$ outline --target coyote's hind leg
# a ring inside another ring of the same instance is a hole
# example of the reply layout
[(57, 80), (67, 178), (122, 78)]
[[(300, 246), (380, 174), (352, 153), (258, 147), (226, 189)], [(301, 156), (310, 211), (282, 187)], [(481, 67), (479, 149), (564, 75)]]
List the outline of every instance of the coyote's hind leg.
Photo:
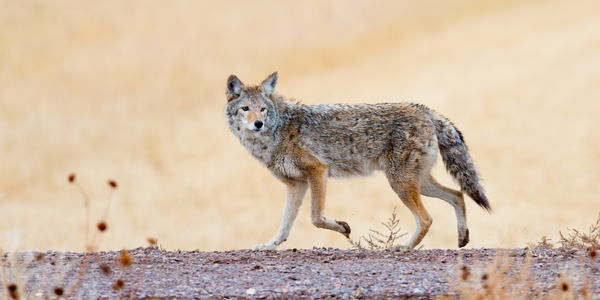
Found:
[(406, 243), (404, 247), (410, 249), (414, 249), (422, 240), (428, 231), (432, 223), (432, 218), (425, 209), (421, 200), (418, 182), (407, 178), (406, 174), (399, 174), (388, 172), (385, 173), (392, 188), (403, 202), (409, 209), (412, 213), (416, 222), (416, 229), (410, 240)]
[(469, 241), (469, 233), (466, 221), (466, 210), (463, 195), (461, 192), (448, 188), (438, 183), (430, 173), (421, 183), (421, 193), (426, 196), (438, 198), (447, 202), (454, 207), (457, 219), (458, 231), (458, 245), (460, 248), (465, 246)]
[(423, 239), (429, 230), (433, 221), (421, 201), (421, 197), (419, 189), (418, 175), (413, 175), (417, 173), (406, 165), (396, 162), (390, 162), (385, 170), (385, 175), (394, 191), (414, 216), (417, 227), (413, 235), (403, 247), (397, 247), (399, 248), (414, 249)]

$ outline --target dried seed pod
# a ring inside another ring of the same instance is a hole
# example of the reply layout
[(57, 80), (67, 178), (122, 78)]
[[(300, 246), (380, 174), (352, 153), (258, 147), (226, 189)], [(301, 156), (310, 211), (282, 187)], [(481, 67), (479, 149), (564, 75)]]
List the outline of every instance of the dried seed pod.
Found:
[(117, 187), (117, 183), (113, 180), (109, 180), (108, 183), (111, 187), (116, 189)]
[(461, 278), (464, 282), (465, 281), (469, 278), (470, 274), (469, 268), (465, 265), (464, 264), (461, 268)]
[(72, 183), (74, 182), (76, 177), (75, 174), (76, 173), (73, 173), (69, 175), (68, 178), (69, 182)]
[(12, 299), (18, 299), (20, 298), (18, 292), (17, 285), (15, 284), (10, 284), (8, 287), (9, 294)]
[(62, 288), (58, 287), (54, 289), (54, 293), (58, 296), (62, 296), (64, 294), (64, 290)]
[(102, 221), (97, 224), (97, 226), (98, 230), (102, 232), (106, 230), (107, 230), (107, 224), (103, 221)]
[(560, 287), (562, 291), (567, 292), (569, 289), (569, 284), (566, 282), (564, 281), (562, 282)]
[(109, 275), (111, 272), (111, 267), (106, 264), (103, 264), (99, 265), (99, 268), (104, 275)]
[(44, 254), (40, 252), (37, 252), (35, 255), (35, 259), (36, 261), (40, 261), (44, 258)]
[(119, 263), (123, 266), (128, 266), (132, 263), (130, 254), (125, 250), (122, 250), (121, 253), (121, 255), (119, 259)]
[(150, 245), (156, 246), (157, 242), (157, 240), (155, 238), (149, 237), (147, 240), (149, 244), (152, 244)]
[(124, 285), (124, 282), (120, 279), (118, 279), (113, 285), (113, 287), (112, 285), (113, 290), (117, 290), (121, 289)]

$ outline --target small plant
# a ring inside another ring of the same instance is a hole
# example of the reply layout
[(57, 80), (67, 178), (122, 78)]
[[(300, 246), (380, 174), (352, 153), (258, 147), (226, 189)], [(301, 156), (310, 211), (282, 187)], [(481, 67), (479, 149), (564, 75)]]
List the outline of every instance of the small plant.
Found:
[(84, 205), (86, 216), (85, 241), (86, 245), (86, 252), (91, 252), (95, 251), (100, 242), (101, 238), (100, 234), (105, 232), (108, 228), (106, 220), (109, 210), (112, 197), (112, 193), (117, 187), (117, 183), (113, 180), (108, 180), (108, 184), (110, 188), (109, 193), (104, 212), (101, 219), (96, 226), (97, 230), (93, 237), (89, 238), (89, 225), (90, 221), (89, 202), (89, 198), (82, 187), (76, 180), (76, 175), (73, 173), (68, 176), (68, 181), (76, 186), (82, 195), (84, 200)]
[[(505, 255), (499, 255), (495, 262), (486, 267), (472, 270), (465, 265), (459, 270), (460, 278), (454, 288), (455, 292), (460, 299), (569, 299), (593, 299), (593, 295), (588, 292), (588, 282), (583, 280), (582, 287), (576, 289), (574, 284), (576, 271), (586, 274), (585, 263), (580, 263), (581, 270), (572, 270), (573, 273), (560, 276), (552, 289), (542, 291), (534, 288), (534, 279), (529, 272), (532, 266), (532, 257), (545, 257), (542, 250), (567, 250), (575, 248), (586, 251), (580, 257), (582, 262), (586, 255), (591, 259), (596, 258), (600, 249), (600, 215), (595, 224), (590, 226), (589, 232), (586, 234), (570, 228), (571, 233), (566, 237), (560, 232), (560, 240), (556, 243), (544, 236), (541, 240), (529, 245), (529, 250), (525, 261), (518, 271), (509, 262)], [(454, 299), (456, 298), (444, 296), (440, 299)]]
[(387, 235), (383, 234), (378, 231), (371, 229), (368, 237), (363, 236), (359, 238), (358, 242), (354, 242), (351, 238), (346, 239), (355, 249), (362, 250), (367, 249), (361, 244), (361, 239), (365, 242), (369, 250), (389, 250), (393, 249), (395, 240), (407, 234), (406, 233), (400, 234), (401, 228), (398, 227), (399, 223), (396, 212), (396, 207), (394, 207), (391, 218), (385, 223), (381, 222), (387, 229), (389, 232)]
[(1, 282), (3, 290), (8, 286), (7, 281), (7, 275), (3, 249), (0, 246), (0, 270), (2, 273), (2, 280)]
[[(474, 300), (497, 299), (581, 299), (585, 300), (593, 299), (593, 295), (588, 292), (588, 283), (584, 280), (581, 288), (575, 288), (574, 279), (575, 274), (563, 274), (559, 275), (554, 285), (547, 288), (542, 288), (536, 287), (535, 282), (541, 280), (532, 275), (531, 271), (533, 264), (533, 254), (528, 252), (527, 256), (521, 266), (513, 265), (507, 255), (501, 253), (496, 258), (494, 262), (482, 267), (476, 267), (470, 268), (464, 264), (458, 271), (460, 275), (459, 280), (451, 280), (451, 288), (457, 296), (442, 296), (438, 298), (443, 300), (458, 299)], [(585, 273), (583, 269), (579, 271)]]
[[(458, 284), (455, 289), (461, 299), (536, 299), (538, 295), (538, 291), (533, 288), (533, 284), (530, 272), (531, 263), (531, 256), (528, 256), (522, 266), (517, 270), (511, 265), (507, 255), (503, 254), (499, 254), (493, 263), (481, 268), (470, 268), (466, 265), (461, 266), (459, 271), (460, 277)], [(442, 299), (453, 299), (444, 296)]]
[[(74, 298), (75, 290), (81, 282), (89, 266), (88, 259), (89, 253), (95, 251), (100, 243), (102, 234), (108, 229), (106, 219), (109, 210), (113, 192), (117, 187), (117, 183), (112, 180), (108, 180), (109, 190), (109, 194), (104, 213), (101, 219), (97, 224), (95, 233), (90, 239), (90, 225), (89, 198), (82, 187), (76, 180), (76, 174), (70, 174), (68, 177), (68, 182), (75, 185), (83, 196), (86, 220), (85, 227), (85, 247), (86, 251), (82, 259), (78, 264), (78, 274), (74, 282), (69, 286), (64, 286), (50, 282), (55, 280), (49, 280), (46, 273), (38, 284), (45, 284), (45, 287), (38, 287), (44, 292), (37, 295), (39, 297), (45, 293), (47, 299), (50, 294), (50, 298)], [(22, 276), (21, 270), (32, 265), (33, 262), (39, 262), (44, 260), (44, 254), (40, 253), (33, 253), (28, 259), (17, 252), (10, 255), (4, 253), (3, 249), (0, 246), (0, 273), (2, 288), (1, 299), (26, 299), (30, 297), (24, 294), (29, 290), (36, 290), (36, 287), (29, 286), (26, 290), (25, 286), (28, 281), (26, 277)], [(121, 260), (121, 264), (131, 264), (131, 258), (128, 254), (124, 254)], [(7, 263), (9, 263), (11, 268), (17, 268), (18, 272), (15, 274), (8, 274), (7, 269)], [(57, 269), (61, 269), (59, 256), (52, 263)], [(104, 265), (101, 268), (105, 274), (110, 274), (110, 268)], [(17, 282), (10, 282), (9, 278), (16, 278)], [(7, 262), (8, 257), (12, 257), (12, 261)]]
[[(108, 180), (109, 190), (109, 194), (105, 210), (101, 219), (96, 226), (97, 230), (92, 238), (89, 240), (89, 222), (90, 218), (89, 207), (89, 198), (79, 183), (75, 180), (76, 178), (75, 173), (69, 175), (68, 180), (70, 183), (75, 184), (81, 193), (84, 199), (84, 205), (86, 213), (86, 229), (85, 235), (86, 247), (86, 251), (81, 262), (79, 273), (75, 282), (72, 286), (68, 294), (67, 298), (71, 298), (74, 294), (76, 289), (81, 282), (88, 267), (87, 259), (89, 253), (95, 251), (101, 240), (101, 234), (107, 230), (106, 218), (109, 210), (112, 197), (112, 191), (117, 188), (116, 182), (112, 180)], [(59, 297), (61, 297), (65, 291), (61, 288), (55, 289), (55, 294)]]
[(151, 247), (155, 249), (157, 249), (161, 251), (165, 250), (162, 246), (162, 244), (159, 244), (158, 239), (151, 237), (150, 236), (147, 240), (148, 244), (149, 242), (149, 247)]
[(532, 243), (528, 244), (529, 247), (535, 249), (540, 249), (549, 250), (554, 249), (555, 244), (553, 243), (551, 239), (550, 239), (545, 236), (544, 235), (541, 239), (541, 241), (537, 241), (536, 243)]
[(576, 248), (581, 250), (592, 251), (600, 250), (600, 214), (595, 224), (591, 225), (587, 234), (581, 232), (575, 229), (566, 228), (570, 231), (566, 237), (559, 230), (560, 239), (557, 243), (553, 243), (551, 239), (549, 239), (545, 236), (539, 241), (527, 245), (533, 249), (538, 249), (545, 250), (556, 249), (563, 250)]
[(583, 250), (591, 251), (600, 250), (600, 214), (595, 224), (590, 226), (588, 234), (582, 233), (575, 229), (566, 228), (572, 232), (566, 237), (560, 231), (560, 241), (557, 243), (560, 244), (560, 249), (571, 249), (575, 248)]

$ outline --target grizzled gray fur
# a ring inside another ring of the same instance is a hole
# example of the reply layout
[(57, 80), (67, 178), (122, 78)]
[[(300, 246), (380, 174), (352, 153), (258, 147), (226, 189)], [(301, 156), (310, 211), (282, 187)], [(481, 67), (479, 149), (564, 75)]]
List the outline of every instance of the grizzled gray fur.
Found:
[[(469, 234), (466, 223), (466, 212), (463, 197), (464, 192), (485, 210), (492, 211), (480, 182), (479, 175), (471, 158), (461, 133), (449, 120), (423, 105), (406, 103), (358, 104), (353, 105), (327, 104), (308, 106), (285, 98), (275, 93), (278, 76), (276, 71), (258, 85), (246, 86), (235, 76), (229, 76), (226, 90), (227, 102), (225, 113), (229, 127), (245, 148), (277, 178), (287, 185), (287, 194), (283, 215), (278, 232), (268, 243), (252, 246), (254, 250), (273, 249), (286, 240), (308, 189), (311, 188), (311, 220), (316, 227), (337, 231), (348, 237), (351, 230), (346, 222), (325, 218), (324, 211), (326, 182), (329, 177), (338, 178), (370, 175), (374, 171), (383, 171), (394, 191), (414, 215), (417, 227), (412, 237), (403, 248), (412, 249), (420, 243), (431, 225), (432, 219), (423, 206), (420, 194), (444, 200), (454, 207), (458, 222), (458, 246), (463, 248), (469, 241)], [(461, 192), (440, 185), (430, 174), (439, 150), (447, 170), (460, 186)]]

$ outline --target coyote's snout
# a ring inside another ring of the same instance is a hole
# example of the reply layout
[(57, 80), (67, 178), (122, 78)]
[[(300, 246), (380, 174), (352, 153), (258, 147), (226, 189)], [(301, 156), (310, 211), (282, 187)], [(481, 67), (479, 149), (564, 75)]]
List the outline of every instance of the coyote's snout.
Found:
[[(266, 78), (260, 85), (246, 86), (234, 75), (229, 77), (226, 90), (227, 102), (225, 113), (230, 128), (249, 152), (271, 171), (273, 175), (287, 185), (287, 193), (282, 219), (277, 233), (268, 243), (252, 246), (254, 250), (273, 249), (286, 240), (308, 189), (311, 189), (311, 220), (316, 227), (334, 230), (348, 237), (351, 231), (348, 223), (324, 217), (326, 181), (331, 177), (366, 176), (377, 170), (384, 172), (391, 187), (414, 215), (417, 227), (413, 235), (404, 247), (411, 249), (420, 243), (432, 224), (432, 219), (423, 206), (420, 195), (438, 198), (447, 202), (454, 207), (458, 225), (458, 246), (463, 248), (469, 241), (469, 233), (466, 223), (466, 214), (463, 192), (485, 209), (491, 211), (477, 172), (461, 133), (449, 120), (423, 105), (407, 103), (360, 104), (352, 105), (319, 105), (307, 106), (275, 94), (278, 76), (276, 72)], [(440, 185), (430, 174), (439, 150), (446, 168), (459, 185), (461, 192)]]

